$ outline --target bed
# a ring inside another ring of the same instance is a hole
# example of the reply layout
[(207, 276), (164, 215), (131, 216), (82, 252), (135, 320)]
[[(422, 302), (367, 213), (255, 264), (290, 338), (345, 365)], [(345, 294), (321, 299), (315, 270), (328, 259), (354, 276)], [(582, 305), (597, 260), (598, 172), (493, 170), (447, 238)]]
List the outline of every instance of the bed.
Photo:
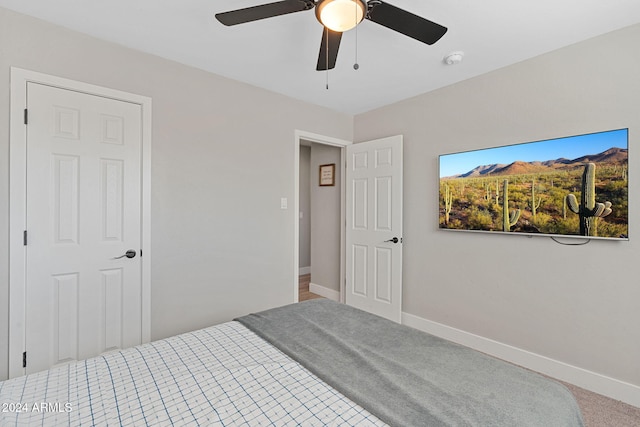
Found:
[(0, 382), (0, 426), (64, 425), (79, 426), (383, 426), (583, 426), (580, 411), (571, 393), (562, 385), (534, 373), (453, 343), (329, 300), (312, 300), (245, 316), (222, 324), (25, 376)]

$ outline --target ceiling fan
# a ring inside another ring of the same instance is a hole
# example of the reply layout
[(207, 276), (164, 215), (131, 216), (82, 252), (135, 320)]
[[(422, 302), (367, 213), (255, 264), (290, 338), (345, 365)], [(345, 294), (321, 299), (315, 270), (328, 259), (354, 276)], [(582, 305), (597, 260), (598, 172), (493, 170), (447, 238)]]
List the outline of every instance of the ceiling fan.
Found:
[(227, 26), (231, 26), (292, 13), (308, 10), (315, 8), (316, 17), (324, 27), (319, 55), (316, 70), (322, 71), (334, 68), (343, 31), (355, 28), (364, 18), (422, 42), (431, 45), (438, 41), (446, 32), (447, 28), (387, 3), (377, 0), (284, 0), (276, 2), (215, 14), (218, 21)]

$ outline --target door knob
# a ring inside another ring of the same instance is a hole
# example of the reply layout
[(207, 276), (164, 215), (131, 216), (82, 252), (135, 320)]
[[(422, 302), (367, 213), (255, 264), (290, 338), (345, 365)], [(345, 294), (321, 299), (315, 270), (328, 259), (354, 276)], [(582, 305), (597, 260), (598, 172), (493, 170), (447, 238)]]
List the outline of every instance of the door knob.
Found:
[(387, 242), (391, 242), (395, 244), (399, 242), (400, 241), (402, 240), (396, 237), (392, 237), (394, 238), (384, 241)]
[(122, 255), (111, 259), (120, 259), (124, 257), (129, 258), (134, 258), (136, 255), (136, 251), (134, 250), (128, 250)]

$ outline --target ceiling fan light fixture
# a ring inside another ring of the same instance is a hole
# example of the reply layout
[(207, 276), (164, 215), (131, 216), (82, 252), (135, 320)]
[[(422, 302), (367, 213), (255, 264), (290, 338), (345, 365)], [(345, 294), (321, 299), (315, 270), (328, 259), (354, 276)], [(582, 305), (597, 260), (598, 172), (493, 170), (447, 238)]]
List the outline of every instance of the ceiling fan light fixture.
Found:
[(358, 25), (363, 19), (367, 8), (366, 3), (362, 0), (322, 0), (316, 6), (316, 15), (321, 24), (333, 31), (340, 32), (348, 31)]

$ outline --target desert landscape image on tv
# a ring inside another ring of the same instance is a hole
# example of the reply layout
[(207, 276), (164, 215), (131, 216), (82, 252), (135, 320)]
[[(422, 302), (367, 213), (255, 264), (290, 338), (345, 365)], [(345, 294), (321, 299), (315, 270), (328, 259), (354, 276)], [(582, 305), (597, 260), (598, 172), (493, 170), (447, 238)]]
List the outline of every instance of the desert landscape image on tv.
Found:
[(611, 239), (628, 239), (628, 129), (608, 131), (443, 155), (439, 156), (439, 227), (443, 229)]

